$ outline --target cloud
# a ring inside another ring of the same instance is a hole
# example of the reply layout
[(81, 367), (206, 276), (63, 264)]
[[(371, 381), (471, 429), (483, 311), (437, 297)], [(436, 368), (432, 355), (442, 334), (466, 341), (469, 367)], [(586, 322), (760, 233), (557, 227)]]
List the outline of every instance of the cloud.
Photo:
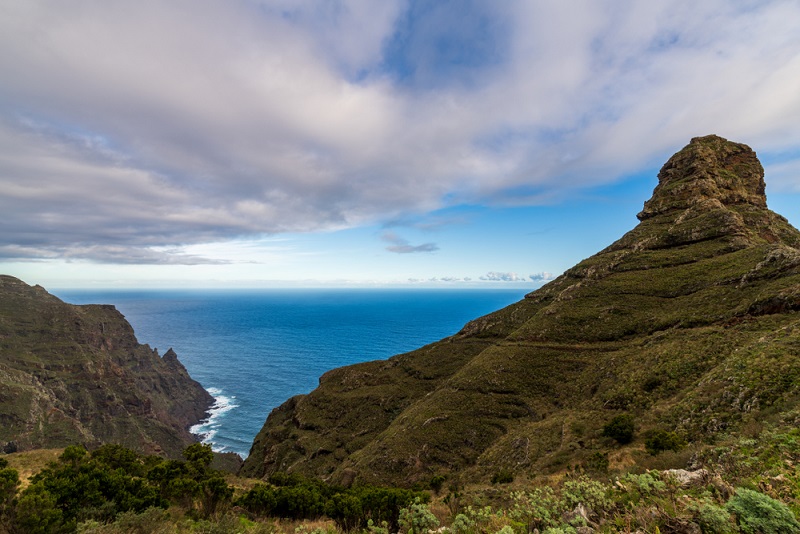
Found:
[(498, 272), (490, 271), (486, 275), (480, 276), (480, 280), (489, 281), (514, 282), (519, 282), (526, 281), (526, 279), (513, 272)]
[(435, 243), (424, 243), (420, 245), (410, 245), (408, 241), (405, 239), (392, 232), (384, 232), (381, 237), (385, 241), (392, 244), (385, 249), (391, 252), (402, 254), (424, 252), (434, 252), (440, 249)]
[(162, 250), (150, 248), (110, 245), (99, 245), (73, 246), (59, 248), (51, 245), (45, 247), (26, 245), (0, 245), (0, 260), (13, 261), (22, 258), (33, 258), (39, 260), (63, 259), (68, 261), (79, 260), (89, 260), (100, 263), (107, 263), (137, 265), (224, 265), (236, 263), (230, 260), (209, 258), (186, 253), (177, 248)]
[(536, 282), (541, 281), (547, 281), (552, 280), (556, 277), (552, 273), (546, 272), (539, 272), (541, 273), (536, 273), (529, 275), (529, 279)]
[[(578, 189), (604, 184), (662, 161), (694, 136), (715, 133), (758, 147), (760, 152), (800, 154), (800, 55), (796, 34), (800, 5), (794, 2), (737, 3), (724, 1), (620, 4), (614, 1), (544, 2), (411, 2), (249, 0), (116, 3), (90, 0), (67, 4), (33, 0), (5, 4), (0, 23), (0, 248), (21, 258), (71, 257), (118, 263), (124, 254), (157, 263), (190, 245), (290, 232), (322, 231), (417, 217), (448, 206), (475, 204), (527, 205), (556, 202)], [(436, 251), (434, 242), (415, 246), (399, 241), (388, 249), (400, 253)], [(797, 168), (795, 157), (781, 169)]]

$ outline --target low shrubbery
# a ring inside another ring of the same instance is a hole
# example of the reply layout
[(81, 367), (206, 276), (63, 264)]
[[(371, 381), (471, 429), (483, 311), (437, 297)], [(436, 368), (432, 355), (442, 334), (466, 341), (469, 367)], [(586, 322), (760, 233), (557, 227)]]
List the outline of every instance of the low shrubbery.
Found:
[(625, 444), (629, 443), (633, 440), (635, 429), (634, 419), (632, 415), (628, 414), (621, 414), (616, 416), (608, 423), (603, 428), (603, 436), (611, 438), (621, 444)]
[(785, 504), (759, 492), (744, 488), (739, 488), (734, 496), (726, 505), (726, 509), (736, 516), (741, 532), (745, 534), (778, 534), (800, 532), (800, 524)]
[(281, 472), (236, 493), (222, 474), (210, 468), (212, 454), (208, 446), (194, 445), (186, 449), (184, 462), (143, 456), (110, 444), (90, 453), (79, 447), (68, 447), (57, 460), (31, 478), (28, 486), (20, 492), (18, 474), (0, 457), (0, 533), (67, 533), (100, 534), (149, 533), (336, 534), (349, 531), (367, 534), (424, 534), (433, 531), (443, 534), (547, 534), (593, 532), (701, 532), (705, 534), (800, 533), (800, 526), (795, 516), (800, 496), (800, 479), (793, 467), (800, 459), (797, 447), (800, 431), (792, 429), (786, 432), (763, 433), (756, 449), (752, 439), (742, 438), (728, 445), (711, 448), (697, 458), (707, 466), (706, 474), (687, 483), (666, 472), (655, 470), (594, 479), (579, 471), (568, 471), (560, 481), (538, 486), (511, 485), (480, 490), (451, 487), (449, 494), (431, 504), (429, 493), (401, 489), (362, 486), (343, 488)]
[[(346, 489), (284, 473), (273, 475), (267, 484), (260, 482), (234, 500), (234, 488), (227, 482), (222, 473), (211, 468), (213, 453), (208, 445), (194, 444), (184, 450), (184, 462), (140, 455), (119, 445), (106, 445), (90, 453), (80, 446), (67, 447), (57, 460), (31, 478), (29, 487), (18, 493), (19, 477), (3, 458), (0, 462), (0, 531), (32, 533), (141, 531), (143, 527), (122, 528), (122, 522), (151, 525), (142, 531), (158, 531), (157, 525), (170, 522), (164, 511), (173, 508), (194, 523), (212, 525), (211, 519), (224, 517), (233, 506), (252, 518), (280, 518), (292, 520), (310, 520), (328, 517), (342, 530), (366, 529), (371, 522), (396, 532), (403, 519), (403, 510), (424, 507), (431, 497), (426, 493), (402, 489), (360, 486)], [(413, 513), (404, 520), (420, 528)], [(121, 530), (106, 528), (111, 523)]]
[(236, 500), (235, 504), (255, 516), (265, 516), (295, 519), (314, 519), (324, 515), (334, 520), (337, 525), (344, 530), (361, 529), (367, 528), (369, 521), (377, 525), (386, 523), (393, 532), (397, 531), (401, 510), (415, 501), (425, 502), (429, 501), (429, 494), (396, 488), (385, 488), (366, 486), (359, 486), (347, 489), (329, 485), (315, 480), (308, 480), (297, 476), (280, 473), (269, 478), (270, 485), (259, 483)]
[(665, 451), (678, 451), (682, 449), (686, 446), (686, 441), (674, 432), (661, 429), (657, 429), (648, 432), (645, 436), (645, 446), (647, 451), (652, 455)]

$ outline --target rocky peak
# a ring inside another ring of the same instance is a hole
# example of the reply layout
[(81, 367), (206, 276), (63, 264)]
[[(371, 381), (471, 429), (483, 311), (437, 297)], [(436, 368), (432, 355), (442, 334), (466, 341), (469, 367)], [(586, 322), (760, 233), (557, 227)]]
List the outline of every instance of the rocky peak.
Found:
[(682, 211), (704, 205), (715, 208), (746, 204), (766, 209), (764, 171), (754, 151), (747, 145), (730, 141), (715, 135), (692, 138), (690, 143), (667, 161), (658, 174), (658, 183), (651, 199), (645, 202), (643, 210), (636, 216), (642, 221), (663, 214)]

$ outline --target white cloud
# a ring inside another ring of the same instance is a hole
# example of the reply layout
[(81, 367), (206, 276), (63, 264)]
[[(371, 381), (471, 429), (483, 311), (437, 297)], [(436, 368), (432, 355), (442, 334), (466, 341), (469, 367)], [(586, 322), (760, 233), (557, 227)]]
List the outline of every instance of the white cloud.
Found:
[[(656, 165), (695, 136), (716, 133), (769, 152), (796, 151), (800, 146), (800, 36), (800, 3), (784, 1), (743, 4), (724, 1), (621, 4), (613, 1), (479, 3), (444, 1), (433, 6), (412, 2), (245, 0), (222, 2), (118, 3), (93, 0), (59, 3), (32, 0), (6, 3), (0, 10), (0, 209), (0, 254), (43, 258), (66, 255), (116, 263), (124, 255), (158, 263), (172, 248), (246, 236), (336, 229), (398, 219), (459, 203), (529, 204), (555, 201), (577, 188), (611, 182), (646, 165)], [(388, 247), (398, 253), (436, 251), (436, 243), (413, 245), (404, 240)], [(794, 159), (772, 169), (785, 188), (795, 187), (784, 176), (798, 165)], [(216, 261), (187, 258), (176, 253), (175, 261)]]
[(536, 273), (529, 275), (529, 279), (536, 282), (541, 281), (549, 281), (554, 279), (556, 277), (552, 273), (546, 272), (539, 272), (541, 273)]
[(526, 281), (526, 279), (513, 272), (496, 272), (492, 271), (480, 277), (481, 280), (488, 281), (516, 282)]

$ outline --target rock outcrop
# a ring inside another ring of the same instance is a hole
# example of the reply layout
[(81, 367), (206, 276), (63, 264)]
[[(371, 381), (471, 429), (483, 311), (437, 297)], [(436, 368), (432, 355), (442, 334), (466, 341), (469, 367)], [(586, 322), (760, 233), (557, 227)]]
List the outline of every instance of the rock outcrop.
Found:
[(690, 442), (701, 442), (769, 412), (775, 418), (798, 405), (800, 385), (800, 232), (766, 207), (763, 170), (753, 150), (712, 135), (694, 139), (663, 166), (652, 199), (646, 201), (637, 226), (614, 243), (515, 304), (467, 324), (458, 334), (410, 353), (379, 361), (336, 369), (322, 376), (318, 388), (275, 409), (256, 438), (242, 473), (264, 477), (278, 471), (294, 472), (338, 482), (417, 483), (439, 474), (462, 479), (487, 481), (500, 470), (537, 473), (590, 463), (617, 450), (615, 442), (602, 436), (602, 426), (618, 413), (634, 414), (638, 431), (630, 448), (642, 448), (644, 430), (674, 431)]
[(187, 372), (171, 349), (162, 357), (148, 346), (139, 344), (130, 325), (114, 307), (109, 305), (69, 305), (38, 286), (29, 286), (16, 278), (2, 275), (0, 279), (0, 443), (12, 442), (20, 450), (83, 444), (90, 447), (113, 442), (147, 453), (158, 453), (177, 458), (185, 446), (196, 440), (187, 429), (203, 418), (213, 399)]

